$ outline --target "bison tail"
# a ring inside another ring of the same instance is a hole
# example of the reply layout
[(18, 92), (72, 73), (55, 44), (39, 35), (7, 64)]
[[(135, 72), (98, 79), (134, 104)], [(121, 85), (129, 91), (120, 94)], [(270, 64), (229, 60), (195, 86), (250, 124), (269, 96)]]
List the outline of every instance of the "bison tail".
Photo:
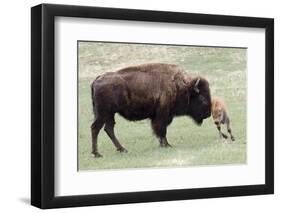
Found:
[(92, 106), (94, 115), (96, 116), (96, 112), (95, 103), (94, 98), (95, 100), (95, 97), (94, 84), (95, 80), (91, 85), (91, 94)]
[(98, 76), (97, 76), (95, 80), (92, 82), (91, 87), (91, 96), (92, 102), (93, 112), (96, 118), (97, 114), (97, 113), (95, 105), (95, 84), (96, 80), (100, 78), (102, 76), (100, 75)]

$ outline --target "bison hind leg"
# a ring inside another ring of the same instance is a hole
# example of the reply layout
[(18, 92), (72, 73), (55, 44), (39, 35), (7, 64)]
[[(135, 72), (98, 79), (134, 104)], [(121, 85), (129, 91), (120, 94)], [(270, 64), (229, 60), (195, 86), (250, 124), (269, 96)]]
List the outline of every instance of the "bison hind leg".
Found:
[(169, 144), (166, 138), (167, 137), (161, 139), (160, 137), (160, 147), (168, 148), (173, 146)]
[(227, 122), (227, 130), (230, 136), (231, 136), (231, 140), (234, 141), (235, 141), (235, 139), (233, 135), (232, 136), (232, 131), (230, 127), (230, 121), (228, 118), (226, 124)]
[(103, 126), (104, 125), (104, 121), (101, 119), (97, 119), (92, 123), (91, 127), (92, 141), (92, 155), (93, 153), (95, 157), (102, 157), (102, 155), (98, 152), (97, 143), (98, 135), (100, 130)]
[(114, 114), (113, 116), (109, 116), (111, 117), (106, 121), (104, 129), (107, 134), (111, 140), (112, 142), (115, 146), (118, 152), (119, 150), (120, 154), (122, 152), (126, 153), (128, 152), (120, 143), (115, 135), (114, 130), (115, 121), (114, 118)]

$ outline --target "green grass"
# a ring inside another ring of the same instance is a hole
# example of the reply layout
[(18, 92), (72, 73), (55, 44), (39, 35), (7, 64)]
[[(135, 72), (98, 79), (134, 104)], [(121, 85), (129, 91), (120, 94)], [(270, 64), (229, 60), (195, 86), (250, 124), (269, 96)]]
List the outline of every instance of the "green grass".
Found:
[[(78, 160), (79, 170), (107, 169), (160, 167), (235, 164), (246, 163), (246, 49), (193, 47), (152, 45), (134, 45), (106, 43), (79, 42), (79, 115)], [(99, 133), (98, 144), (99, 150), (103, 158), (94, 158), (91, 152), (91, 141), (90, 126), (94, 118), (92, 111), (90, 89), (90, 84), (97, 75), (131, 65), (151, 62), (173, 63), (182, 67), (192, 74), (200, 74), (209, 80), (212, 94), (221, 97), (227, 104), (234, 136), (236, 137), (236, 143), (231, 143), (218, 139), (218, 133), (211, 118), (205, 120), (202, 126), (198, 126), (188, 117), (176, 117), (168, 128), (167, 139), (174, 148), (160, 148), (158, 140), (152, 133), (149, 120), (134, 122), (128, 121), (116, 114), (116, 122), (115, 131), (120, 143), (130, 152), (119, 154), (112, 143), (103, 130)]]

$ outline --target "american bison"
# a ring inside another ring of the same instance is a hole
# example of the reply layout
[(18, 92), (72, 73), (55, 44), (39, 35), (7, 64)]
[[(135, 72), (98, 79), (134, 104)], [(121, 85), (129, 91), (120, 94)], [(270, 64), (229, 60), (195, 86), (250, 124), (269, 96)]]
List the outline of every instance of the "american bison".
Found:
[(167, 126), (172, 122), (174, 116), (186, 115), (191, 117), (198, 125), (202, 124), (203, 120), (211, 115), (211, 98), (209, 84), (207, 80), (200, 76), (192, 77), (176, 65), (170, 64), (152, 63), (154, 64), (145, 64), (137, 66), (133, 66), (122, 69), (115, 72), (108, 72), (97, 77), (91, 85), (93, 111), (95, 115), (95, 120), (91, 126), (92, 142), (92, 153), (96, 157), (102, 157), (98, 151), (97, 146), (97, 139), (100, 129), (105, 125), (104, 129), (107, 134), (119, 152), (128, 152), (119, 142), (114, 133), (114, 126), (115, 122), (114, 117), (115, 113), (118, 113), (127, 120), (134, 121), (146, 119), (150, 119), (153, 131), (158, 138), (162, 147), (169, 147), (170, 145), (167, 140), (166, 135)]
[(229, 137), (221, 131), (221, 124), (226, 124), (227, 126), (227, 130), (230, 135), (232, 141), (235, 141), (235, 139), (232, 133), (230, 126), (230, 121), (229, 117), (227, 113), (226, 107), (223, 101), (220, 99), (216, 97), (213, 97), (212, 100), (212, 115), (214, 122), (218, 129), (220, 138), (222, 138), (222, 137), (226, 139)]

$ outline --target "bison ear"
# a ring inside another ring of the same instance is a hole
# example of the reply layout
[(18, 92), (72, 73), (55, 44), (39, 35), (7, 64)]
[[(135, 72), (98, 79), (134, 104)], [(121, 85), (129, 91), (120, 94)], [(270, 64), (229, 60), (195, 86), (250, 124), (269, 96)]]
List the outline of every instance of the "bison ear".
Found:
[(197, 78), (195, 81), (193, 88), (196, 93), (199, 93), (200, 91), (198, 87), (200, 82), (200, 78)]

